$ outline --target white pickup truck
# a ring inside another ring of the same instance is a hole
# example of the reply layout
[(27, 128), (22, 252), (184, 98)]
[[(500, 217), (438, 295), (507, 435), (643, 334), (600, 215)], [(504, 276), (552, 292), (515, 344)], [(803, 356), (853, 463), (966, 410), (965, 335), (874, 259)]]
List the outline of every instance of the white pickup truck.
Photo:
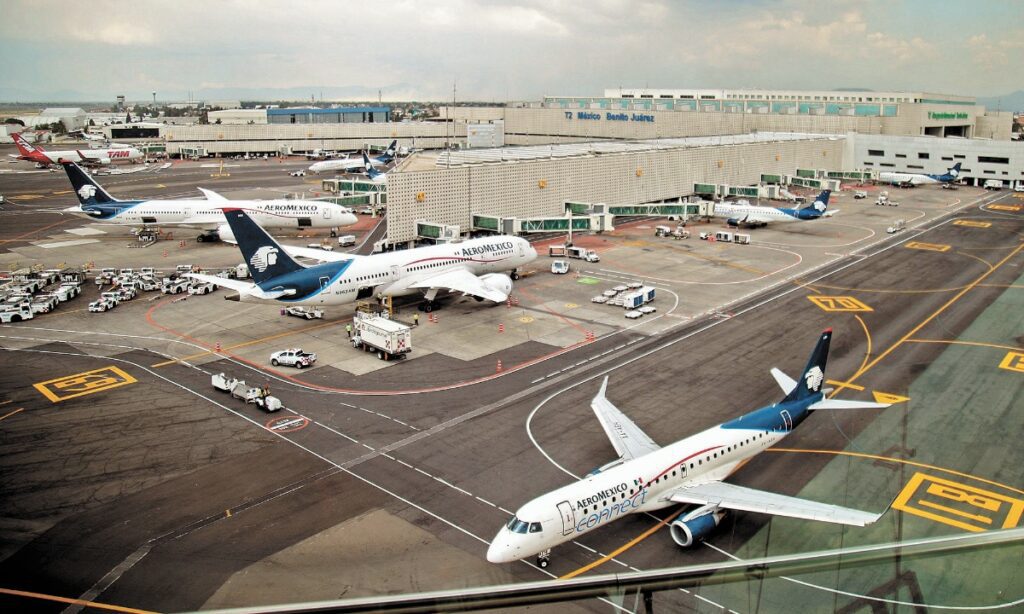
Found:
[(284, 309), (286, 315), (303, 318), (308, 320), (315, 319), (322, 319), (324, 315), (323, 311), (319, 309), (300, 306), (291, 306)]
[(309, 353), (305, 352), (300, 348), (294, 348), (271, 353), (271, 365), (276, 366), (282, 365), (291, 366), (302, 369), (315, 363), (317, 358), (315, 353)]

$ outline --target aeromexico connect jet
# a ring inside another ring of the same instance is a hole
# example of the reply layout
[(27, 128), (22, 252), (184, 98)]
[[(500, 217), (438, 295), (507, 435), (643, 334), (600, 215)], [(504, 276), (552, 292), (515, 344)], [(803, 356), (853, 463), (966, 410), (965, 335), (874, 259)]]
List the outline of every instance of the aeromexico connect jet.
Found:
[(930, 184), (955, 182), (959, 177), (961, 166), (959, 162), (942, 174), (924, 174), (893, 172), (883, 172), (879, 174), (879, 181), (882, 182), (900, 186), (911, 186)]
[(828, 204), (831, 190), (823, 190), (813, 202), (802, 208), (781, 208), (753, 205), (745, 200), (738, 201), (734, 203), (728, 202), (716, 203), (714, 207), (714, 217), (725, 217), (728, 225), (734, 227), (754, 228), (765, 226), (769, 223), (794, 222), (814, 220), (833, 216), (838, 210), (828, 210)]
[[(432, 311), (436, 306), (435, 298), (442, 291), (456, 292), (482, 300), (504, 302), (511, 292), (517, 269), (535, 259), (536, 251), (525, 239), (511, 236), (496, 236), (366, 256), (331, 253), (323, 250), (280, 246), (241, 209), (225, 208), (224, 212), (255, 283), (197, 274), (192, 277), (237, 291), (241, 300), (273, 300), (296, 305), (340, 305), (366, 298), (423, 294), (426, 299), (422, 309)], [(324, 261), (319, 265), (305, 266), (295, 261), (289, 254)]]
[(142, 226), (168, 226), (204, 230), (196, 241), (217, 240), (234, 241), (233, 236), (222, 211), (223, 206), (243, 208), (249, 212), (258, 224), (266, 228), (328, 228), (348, 226), (359, 221), (349, 209), (331, 202), (296, 200), (228, 200), (212, 190), (198, 188), (207, 199), (155, 200), (117, 200), (74, 163), (63, 163), (64, 167), (81, 205), (64, 210), (106, 224)]
[(633, 513), (649, 512), (680, 503), (696, 506), (679, 514), (670, 524), (671, 538), (684, 548), (709, 536), (729, 509), (850, 525), (863, 526), (877, 521), (881, 515), (773, 493), (726, 483), (725, 479), (749, 459), (786, 437), (815, 410), (840, 410), (862, 408), (885, 408), (886, 404), (823, 398), (830, 391), (822, 389), (832, 330), (823, 331), (798, 382), (774, 368), (770, 371), (786, 395), (782, 400), (662, 448), (606, 399), (607, 377), (591, 406), (620, 458), (595, 470), (583, 479), (543, 495), (522, 506), (494, 538), (487, 552), (487, 560), (494, 563), (510, 562), (537, 555), (540, 567), (548, 565), (551, 548)]

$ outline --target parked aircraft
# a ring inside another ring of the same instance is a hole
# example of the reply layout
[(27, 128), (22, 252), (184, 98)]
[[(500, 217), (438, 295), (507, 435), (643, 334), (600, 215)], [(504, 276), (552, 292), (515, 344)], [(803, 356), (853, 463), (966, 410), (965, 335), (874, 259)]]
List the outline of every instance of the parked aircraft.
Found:
[(48, 166), (65, 162), (80, 162), (84, 164), (109, 164), (114, 161), (128, 161), (140, 159), (144, 157), (141, 151), (133, 147), (117, 147), (79, 150), (49, 151), (44, 150), (41, 146), (29, 144), (18, 132), (10, 134), (20, 153), (18, 159), (35, 162), (41, 166)]
[(207, 199), (155, 200), (119, 200), (114, 198), (74, 163), (64, 163), (64, 167), (81, 205), (64, 210), (106, 224), (142, 226), (168, 226), (203, 230), (197, 241), (234, 240), (233, 236), (222, 211), (225, 206), (243, 208), (250, 212), (257, 223), (267, 228), (328, 228), (352, 225), (359, 221), (351, 210), (330, 202), (306, 200), (228, 200), (212, 190), (198, 188)]
[(379, 156), (370, 158), (366, 156), (362, 157), (320, 161), (313, 164), (308, 168), (309, 171), (317, 174), (325, 172), (352, 172), (363, 171), (368, 168), (364, 162), (364, 158), (368, 160), (371, 166), (383, 166), (393, 161), (397, 150), (397, 140), (393, 140), (384, 153)]
[(752, 205), (745, 200), (734, 203), (726, 202), (716, 203), (714, 209), (714, 217), (724, 217), (728, 226), (750, 228), (763, 227), (769, 223), (792, 222), (812, 220), (830, 217), (839, 210), (828, 210), (828, 203), (830, 195), (830, 190), (824, 190), (811, 204), (799, 209)]
[(380, 184), (387, 184), (387, 172), (376, 170), (370, 162), (365, 152), (362, 155), (366, 170), (366, 175), (373, 183)]
[(954, 166), (948, 169), (946, 173), (939, 175), (910, 173), (890, 172), (883, 172), (879, 173), (879, 181), (890, 184), (911, 187), (919, 185), (955, 182), (959, 176), (961, 167), (961, 163), (957, 162)]
[(510, 562), (537, 555), (540, 567), (548, 566), (551, 548), (633, 513), (654, 511), (679, 503), (697, 506), (678, 515), (670, 524), (671, 537), (682, 548), (708, 537), (729, 509), (858, 526), (870, 525), (885, 513), (876, 514), (730, 484), (723, 480), (752, 457), (785, 438), (814, 411), (888, 407), (881, 403), (827, 399), (822, 389), (832, 329), (823, 331), (798, 382), (774, 368), (770, 371), (786, 395), (783, 400), (661, 448), (606, 398), (607, 376), (591, 405), (619, 457), (578, 481), (541, 496), (521, 507), (495, 537), (487, 551), (487, 560), (494, 563)]
[[(504, 302), (511, 292), (517, 269), (536, 258), (536, 252), (526, 239), (509, 236), (497, 236), (365, 256), (327, 252), (323, 250), (280, 246), (241, 209), (225, 207), (224, 212), (255, 283), (197, 274), (192, 277), (237, 291), (241, 300), (274, 300), (295, 305), (339, 305), (373, 297), (398, 296), (422, 293), (426, 300), (422, 310), (431, 311), (437, 307), (436, 296), (443, 291), (457, 292), (481, 300)], [(322, 264), (305, 266), (294, 260), (289, 254), (321, 260)]]

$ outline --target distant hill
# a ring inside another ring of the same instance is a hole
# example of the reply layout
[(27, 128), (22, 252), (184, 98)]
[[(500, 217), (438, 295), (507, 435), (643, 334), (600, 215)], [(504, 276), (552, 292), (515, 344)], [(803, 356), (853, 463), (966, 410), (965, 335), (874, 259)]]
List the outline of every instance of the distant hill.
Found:
[[(376, 101), (380, 93), (386, 100), (412, 100), (420, 97), (424, 94), (407, 83), (385, 85), (381, 88), (362, 86), (309, 86), (276, 88), (238, 87), (206, 88), (191, 92), (194, 100), (309, 100), (314, 96), (318, 101), (322, 97), (327, 100), (355, 100)], [(0, 86), (0, 101), (15, 102), (39, 101), (58, 102), (74, 102), (108, 100), (113, 103), (114, 95), (104, 96), (95, 92), (89, 93), (73, 90), (34, 90)], [(158, 102), (180, 101), (188, 99), (188, 92), (158, 92)], [(129, 103), (137, 101), (146, 102), (150, 100), (150, 92), (126, 92)]]
[(1010, 111), (1024, 113), (1024, 90), (1020, 90), (1006, 95), (991, 97), (978, 97), (977, 102), (990, 110)]

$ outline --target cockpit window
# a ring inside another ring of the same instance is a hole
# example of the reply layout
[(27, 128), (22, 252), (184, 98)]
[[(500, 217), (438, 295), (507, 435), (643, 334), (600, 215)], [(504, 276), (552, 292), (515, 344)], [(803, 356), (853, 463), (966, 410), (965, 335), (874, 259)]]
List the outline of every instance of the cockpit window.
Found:
[(532, 533), (538, 533), (542, 531), (541, 524), (539, 523), (530, 523), (529, 526), (529, 532)]
[(514, 515), (507, 524), (506, 526), (511, 532), (515, 533), (524, 534), (528, 532), (529, 528), (529, 524), (520, 520)]

